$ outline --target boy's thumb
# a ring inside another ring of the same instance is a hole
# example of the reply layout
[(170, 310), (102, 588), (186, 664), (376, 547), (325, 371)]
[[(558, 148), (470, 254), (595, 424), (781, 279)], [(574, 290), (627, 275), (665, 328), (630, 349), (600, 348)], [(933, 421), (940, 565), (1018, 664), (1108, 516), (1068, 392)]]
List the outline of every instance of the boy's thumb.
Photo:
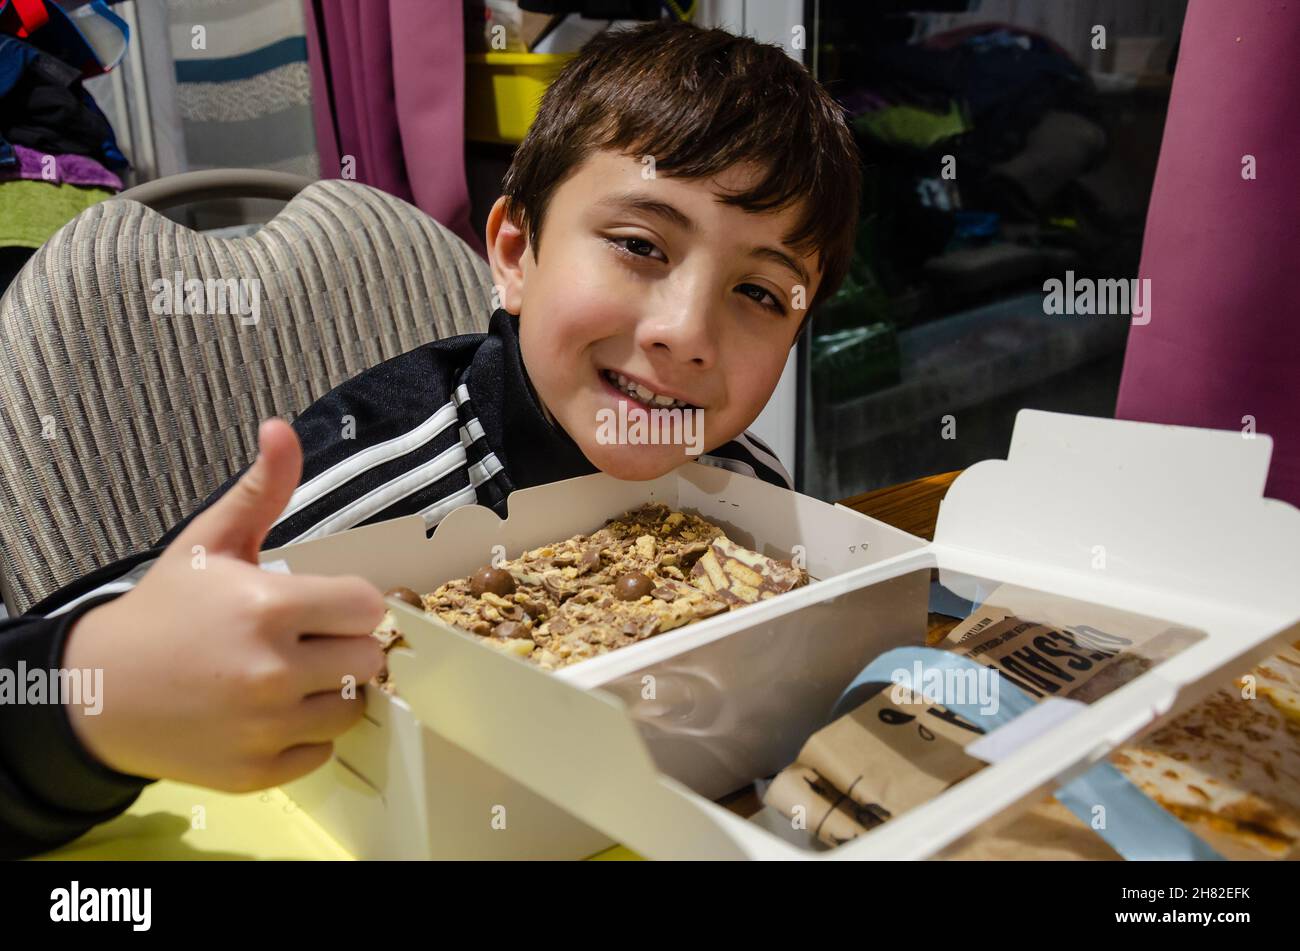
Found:
[(230, 554), (254, 564), (266, 535), (286, 506), (301, 479), (302, 453), (298, 437), (289, 424), (277, 417), (262, 421), (259, 431), (259, 453), (254, 462), (228, 491), (195, 519), (175, 541), (187, 554), (194, 545), (203, 545), (209, 554), (220, 553)]

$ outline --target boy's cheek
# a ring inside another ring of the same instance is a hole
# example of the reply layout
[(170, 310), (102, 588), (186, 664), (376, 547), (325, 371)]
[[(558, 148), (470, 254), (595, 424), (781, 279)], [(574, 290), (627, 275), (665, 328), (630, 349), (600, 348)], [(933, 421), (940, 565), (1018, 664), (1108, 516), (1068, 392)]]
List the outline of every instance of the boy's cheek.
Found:
[(763, 360), (756, 357), (750, 365), (753, 369), (750, 373), (738, 375), (732, 379), (733, 386), (729, 388), (731, 418), (727, 420), (737, 426), (736, 434), (745, 430), (761, 413), (769, 401), (779, 382), (784, 363), (774, 366), (765, 364)]

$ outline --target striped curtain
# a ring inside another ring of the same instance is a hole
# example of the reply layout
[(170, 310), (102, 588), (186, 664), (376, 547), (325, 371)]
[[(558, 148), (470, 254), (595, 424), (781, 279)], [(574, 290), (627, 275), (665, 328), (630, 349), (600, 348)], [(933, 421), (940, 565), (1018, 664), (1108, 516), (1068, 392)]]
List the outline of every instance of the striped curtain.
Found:
[(315, 180), (319, 175), (301, 0), (166, 0), (169, 39), (176, 77), (176, 96), (187, 166), (191, 170), (211, 168), (263, 168), (295, 173)]

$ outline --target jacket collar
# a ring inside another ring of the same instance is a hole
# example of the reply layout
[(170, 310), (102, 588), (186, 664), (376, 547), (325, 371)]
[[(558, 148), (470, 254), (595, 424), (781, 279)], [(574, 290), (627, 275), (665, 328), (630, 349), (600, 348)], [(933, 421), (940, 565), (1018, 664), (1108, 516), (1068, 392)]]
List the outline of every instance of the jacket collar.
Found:
[(470, 364), (466, 385), (489, 443), (504, 467), (514, 488), (520, 489), (599, 472), (564, 429), (547, 419), (524, 366), (518, 336), (518, 316), (499, 308), (492, 315), (487, 333)]

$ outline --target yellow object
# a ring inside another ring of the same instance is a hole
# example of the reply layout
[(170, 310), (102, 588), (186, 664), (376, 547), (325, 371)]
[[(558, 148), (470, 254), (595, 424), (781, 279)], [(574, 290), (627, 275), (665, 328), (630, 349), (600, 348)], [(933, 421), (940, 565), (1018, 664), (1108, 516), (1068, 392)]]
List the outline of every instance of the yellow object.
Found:
[(0, 247), (16, 246), (37, 249), (57, 231), (85, 209), (99, 202), (113, 197), (114, 193), (108, 189), (55, 183), (46, 181), (17, 179), (0, 182)]
[(473, 141), (512, 144), (521, 142), (536, 116), (541, 97), (564, 65), (577, 54), (572, 53), (542, 54), (511, 52), (491, 52), (466, 55), (466, 138)]
[(126, 813), (96, 827), (76, 841), (43, 855), (41, 859), (126, 860), (352, 859), (351, 855), (279, 789), (247, 794), (230, 794), (175, 782), (161, 781), (147, 786)]
[[(159, 781), (148, 786), (127, 812), (95, 828), (75, 841), (38, 857), (44, 860), (263, 860), (284, 859), (349, 860), (353, 857), (279, 789), (236, 795), (169, 781)], [(637, 855), (617, 845), (591, 858), (607, 860), (637, 859)]]

